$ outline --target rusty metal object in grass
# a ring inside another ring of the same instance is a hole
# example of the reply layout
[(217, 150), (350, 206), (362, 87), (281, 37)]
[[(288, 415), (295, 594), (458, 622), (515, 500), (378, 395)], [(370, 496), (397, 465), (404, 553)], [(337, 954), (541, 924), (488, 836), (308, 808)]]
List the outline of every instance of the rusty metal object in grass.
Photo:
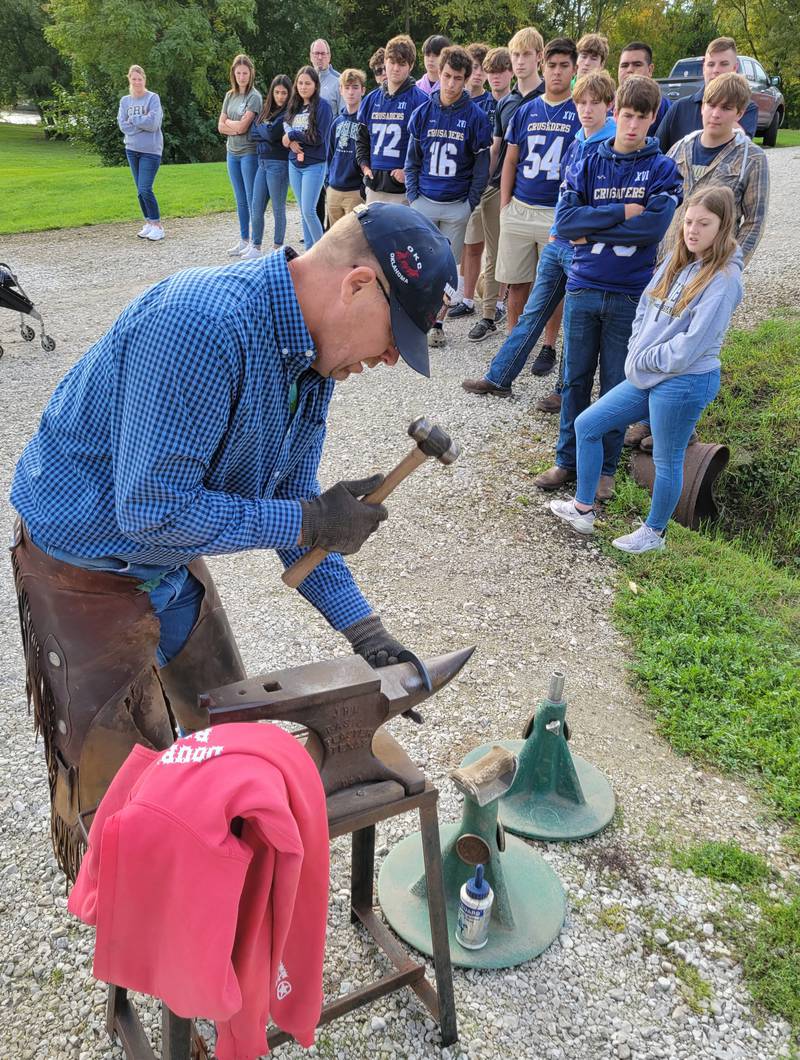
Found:
[[(713, 494), (714, 483), (729, 461), (730, 452), (726, 445), (699, 442), (687, 448), (684, 460), (684, 484), (673, 518), (684, 526), (697, 530), (702, 522), (715, 519), (718, 513)], [(646, 488), (652, 494), (655, 477), (655, 467), (652, 457), (639, 450), (632, 452), (631, 463), (632, 473), (637, 484)]]

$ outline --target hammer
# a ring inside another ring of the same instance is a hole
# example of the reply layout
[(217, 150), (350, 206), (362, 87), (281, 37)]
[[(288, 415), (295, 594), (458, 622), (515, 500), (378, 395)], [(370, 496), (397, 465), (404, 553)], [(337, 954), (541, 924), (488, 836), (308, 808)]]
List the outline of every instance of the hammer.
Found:
[[(439, 427), (432, 423), (425, 417), (419, 417), (408, 426), (408, 433), (417, 443), (413, 450), (389, 473), (379, 487), (363, 499), (366, 503), (379, 504), (408, 476), (429, 458), (435, 457), (445, 465), (452, 464), (460, 454), (460, 447)], [(324, 548), (314, 547), (283, 572), (282, 581), (294, 589), (321, 563), (328, 553)]]

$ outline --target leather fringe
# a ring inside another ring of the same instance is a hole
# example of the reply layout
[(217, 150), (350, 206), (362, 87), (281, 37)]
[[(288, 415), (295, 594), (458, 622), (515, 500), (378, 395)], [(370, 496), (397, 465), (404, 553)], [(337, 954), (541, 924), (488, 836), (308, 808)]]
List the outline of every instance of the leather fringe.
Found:
[(12, 568), (18, 602), (19, 617), (26, 672), (26, 695), (29, 713), (33, 710), (35, 737), (42, 736), (47, 767), (51, 807), (51, 841), (57, 862), (70, 882), (74, 882), (85, 850), (85, 844), (78, 831), (67, 825), (55, 810), (54, 803), (56, 781), (58, 768), (55, 751), (55, 703), (47, 676), (41, 667), (42, 652), (31, 616), (29, 602), (15, 553), (11, 552)]

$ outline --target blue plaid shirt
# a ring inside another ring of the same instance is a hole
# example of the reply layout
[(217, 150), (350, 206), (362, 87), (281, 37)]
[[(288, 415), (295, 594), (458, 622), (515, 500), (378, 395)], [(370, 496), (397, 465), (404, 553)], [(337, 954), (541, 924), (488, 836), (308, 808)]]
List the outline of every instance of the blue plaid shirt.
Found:
[[(40, 549), (89, 558), (113, 557), (133, 563), (165, 567), (184, 565), (196, 557), (261, 548), (275, 549), (286, 566), (306, 551), (296, 546), (301, 530), (301, 499), (320, 494), (317, 472), (325, 434), (325, 419), (335, 383), (309, 368), (316, 354), (297, 301), (284, 252), (226, 267), (186, 269), (150, 288), (128, 305), (108, 332), (65, 374), (46, 407), (38, 430), (24, 450), (15, 472), (10, 498)], [(338, 630), (372, 613), (340, 555), (332, 554), (303, 582), (300, 591)], [(297, 386), (297, 408), (292, 414), (289, 395), (293, 383)]]

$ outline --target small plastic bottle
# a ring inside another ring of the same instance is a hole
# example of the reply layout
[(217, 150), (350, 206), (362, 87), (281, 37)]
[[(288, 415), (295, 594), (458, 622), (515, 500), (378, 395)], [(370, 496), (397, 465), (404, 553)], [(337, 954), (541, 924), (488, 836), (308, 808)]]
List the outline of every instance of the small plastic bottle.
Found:
[(489, 884), (484, 878), (483, 864), (477, 864), (474, 877), (469, 878), (461, 888), (455, 936), (457, 942), (463, 947), (469, 949), (480, 949), (488, 943), (489, 925), (494, 894)]

